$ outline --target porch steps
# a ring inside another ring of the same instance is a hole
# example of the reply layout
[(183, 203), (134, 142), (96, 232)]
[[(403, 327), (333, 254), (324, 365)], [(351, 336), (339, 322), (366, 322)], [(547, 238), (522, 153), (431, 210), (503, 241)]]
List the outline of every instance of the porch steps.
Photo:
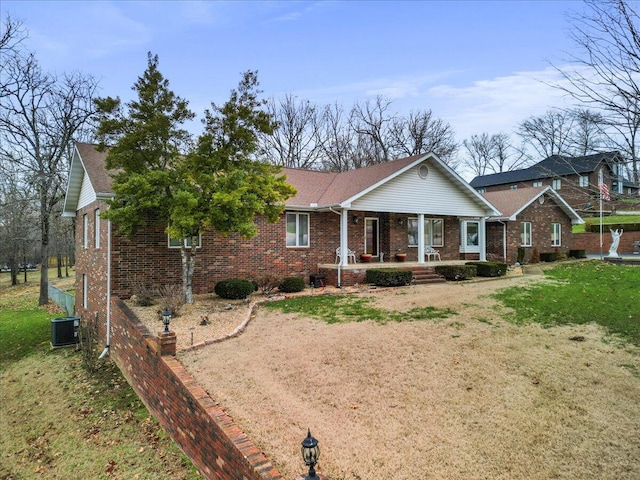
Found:
[(444, 278), (437, 274), (435, 272), (433, 267), (414, 266), (407, 268), (413, 272), (413, 277), (412, 284), (422, 284), (441, 283), (445, 283), (446, 281)]

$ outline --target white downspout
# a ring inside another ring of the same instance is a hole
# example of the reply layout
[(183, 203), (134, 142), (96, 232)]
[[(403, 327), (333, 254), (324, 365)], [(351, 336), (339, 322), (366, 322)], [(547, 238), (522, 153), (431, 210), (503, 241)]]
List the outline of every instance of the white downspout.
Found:
[(480, 245), (479, 260), (482, 261), (486, 261), (486, 217), (480, 218), (479, 233), (479, 247)]
[(107, 222), (107, 272), (106, 295), (106, 345), (102, 353), (100, 354), (99, 359), (104, 358), (109, 352), (110, 347), (111, 321), (110, 296), (111, 296), (111, 222), (109, 219)]

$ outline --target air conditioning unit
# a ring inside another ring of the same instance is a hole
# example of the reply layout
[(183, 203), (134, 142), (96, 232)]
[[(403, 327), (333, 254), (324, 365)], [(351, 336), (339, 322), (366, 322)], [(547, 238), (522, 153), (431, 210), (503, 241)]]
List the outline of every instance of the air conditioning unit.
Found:
[(77, 317), (62, 317), (60, 318), (55, 318), (51, 320), (51, 344), (53, 348), (76, 345), (79, 341), (78, 332), (80, 319)]

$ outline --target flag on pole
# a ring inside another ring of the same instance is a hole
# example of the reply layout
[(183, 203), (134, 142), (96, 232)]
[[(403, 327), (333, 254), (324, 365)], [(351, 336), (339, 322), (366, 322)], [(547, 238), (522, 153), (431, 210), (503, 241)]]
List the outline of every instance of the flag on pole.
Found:
[(600, 171), (599, 179), (599, 183), (598, 187), (600, 191), (601, 199), (606, 201), (610, 201), (610, 196), (609, 189), (603, 178), (602, 171)]

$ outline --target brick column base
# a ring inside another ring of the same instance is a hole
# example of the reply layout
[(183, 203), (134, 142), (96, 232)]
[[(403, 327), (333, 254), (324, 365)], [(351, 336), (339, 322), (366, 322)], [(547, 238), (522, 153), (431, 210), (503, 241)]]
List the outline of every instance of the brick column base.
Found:
[(168, 332), (163, 331), (159, 333), (159, 354), (162, 356), (176, 356), (176, 346), (177, 340), (176, 333), (172, 331)]

